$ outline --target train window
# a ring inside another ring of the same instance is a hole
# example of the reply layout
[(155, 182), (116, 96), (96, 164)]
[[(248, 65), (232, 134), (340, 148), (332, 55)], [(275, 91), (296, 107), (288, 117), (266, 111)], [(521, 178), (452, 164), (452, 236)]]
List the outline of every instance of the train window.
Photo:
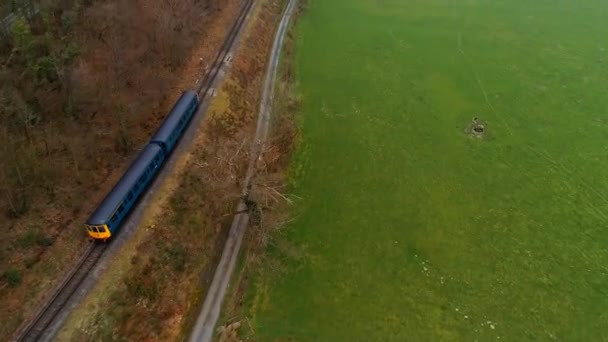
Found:
[(111, 219), (111, 221), (110, 219), (111, 223), (114, 223), (116, 221), (117, 217), (117, 216), (118, 215), (114, 214)]
[(122, 213), (122, 212), (124, 209), (124, 204), (122, 204), (118, 207), (117, 211), (120, 213)]

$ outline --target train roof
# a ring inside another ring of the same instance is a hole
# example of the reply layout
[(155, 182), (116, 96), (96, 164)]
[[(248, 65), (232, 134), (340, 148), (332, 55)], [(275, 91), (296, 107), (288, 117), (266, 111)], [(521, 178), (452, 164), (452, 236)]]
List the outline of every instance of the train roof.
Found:
[(132, 162), (130, 166), (118, 182), (93, 213), (86, 222), (88, 224), (102, 224), (107, 222), (111, 217), (124, 198), (129, 192), (144, 173), (151, 161), (160, 153), (162, 153), (162, 148), (156, 144), (148, 144), (140, 153), (136, 159)]
[(197, 101), (197, 94), (193, 91), (185, 91), (173, 107), (159, 128), (156, 132), (151, 139), (151, 141), (165, 143), (169, 138), (179, 124), (179, 121), (187, 111), (191, 105), (193, 101)]

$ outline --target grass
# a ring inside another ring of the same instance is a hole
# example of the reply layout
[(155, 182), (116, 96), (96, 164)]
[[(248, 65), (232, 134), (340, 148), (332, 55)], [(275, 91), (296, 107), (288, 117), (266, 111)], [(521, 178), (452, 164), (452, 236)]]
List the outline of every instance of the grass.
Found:
[[(249, 310), (258, 340), (334, 341), (441, 340), (608, 340), (608, 260), (606, 226), (608, 220), (606, 139), (608, 135), (607, 96), (608, 28), (604, 23), (608, 5), (599, 1), (438, 1), (355, 0), (311, 1), (296, 30), (296, 80), (302, 99), (300, 114), (301, 143), (291, 165), (292, 192), (303, 198), (290, 226), (275, 235), (267, 260), (250, 289)], [(474, 116), (484, 121), (488, 130), (480, 140), (465, 133)], [(285, 243), (298, 253), (286, 253)]]

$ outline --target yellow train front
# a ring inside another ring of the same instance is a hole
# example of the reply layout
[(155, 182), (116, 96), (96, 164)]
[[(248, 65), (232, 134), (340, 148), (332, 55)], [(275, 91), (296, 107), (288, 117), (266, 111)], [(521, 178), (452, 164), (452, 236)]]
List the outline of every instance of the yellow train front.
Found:
[(106, 240), (110, 238), (111, 234), (109, 229), (107, 225), (91, 225), (85, 224), (86, 227), (89, 235), (92, 239), (101, 240)]
[(118, 182), (85, 223), (90, 238), (97, 240), (107, 240), (117, 232), (121, 224), (126, 217), (137, 200), (151, 181), (164, 160), (165, 154), (162, 148), (155, 144), (148, 144)]
[(121, 224), (128, 215), (132, 208), (151, 182), (183, 133), (190, 120), (198, 108), (199, 103), (197, 93), (188, 90), (179, 99), (158, 130), (118, 182), (85, 223), (89, 237), (96, 240), (107, 240), (116, 234)]

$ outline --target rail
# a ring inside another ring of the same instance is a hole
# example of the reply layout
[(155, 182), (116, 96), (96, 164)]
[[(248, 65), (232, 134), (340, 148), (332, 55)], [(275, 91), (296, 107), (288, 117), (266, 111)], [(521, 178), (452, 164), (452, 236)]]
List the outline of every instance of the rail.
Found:
[(73, 294), (86, 277), (89, 272), (97, 262), (107, 247), (106, 243), (91, 242), (75, 266), (68, 274), (53, 294), (36, 314), (34, 318), (19, 334), (17, 341), (37, 341), (43, 336), (46, 329), (52, 323), (54, 319), (63, 309)]
[(195, 85), (195, 89), (201, 99), (207, 95), (214, 95), (209, 92), (213, 89), (212, 87), (220, 72), (224, 63), (230, 63), (231, 59), (230, 53), (244, 22), (253, 4), (253, 0), (246, 0), (245, 4), (242, 7), (237, 19), (231, 28), (226, 38), (213, 62), (209, 71), (203, 79)]

